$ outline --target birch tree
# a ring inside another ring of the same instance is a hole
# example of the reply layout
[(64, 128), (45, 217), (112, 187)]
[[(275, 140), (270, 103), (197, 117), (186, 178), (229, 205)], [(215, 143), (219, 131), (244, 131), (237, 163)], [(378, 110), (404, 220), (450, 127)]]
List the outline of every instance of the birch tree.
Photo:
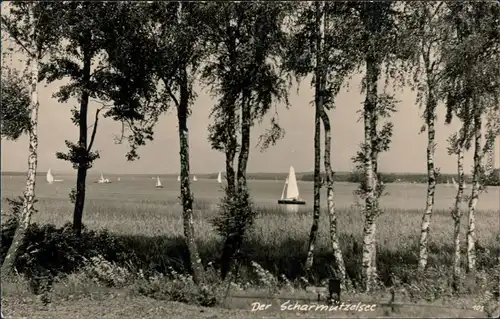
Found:
[(319, 223), (321, 178), (320, 174), (321, 158), (321, 122), (325, 130), (324, 153), (324, 164), (326, 172), (327, 196), (327, 205), (329, 214), (330, 242), (335, 259), (335, 268), (340, 279), (346, 279), (345, 267), (337, 233), (337, 218), (335, 208), (333, 176), (333, 170), (331, 166), (331, 130), (329, 116), (327, 111), (335, 108), (335, 98), (344, 82), (355, 69), (359, 62), (359, 55), (354, 52), (352, 44), (356, 42), (356, 21), (350, 18), (351, 14), (349, 6), (339, 3), (326, 3), (316, 2), (312, 4), (301, 4), (293, 17), (294, 22), (291, 28), (287, 54), (285, 58), (287, 71), (293, 74), (299, 82), (309, 74), (313, 74), (313, 83), (315, 90), (315, 131), (314, 140), (315, 150), (314, 163), (315, 171), (313, 221), (310, 234), (307, 258), (305, 265), (306, 271), (310, 270), (313, 264), (315, 245)]
[(21, 212), (19, 224), (1, 268), (2, 281), (9, 277), (14, 266), (18, 253), (19, 248), (24, 240), (25, 233), (31, 222), (35, 193), (35, 185), (37, 165), (38, 133), (38, 118), (39, 104), (38, 97), (39, 75), (39, 64), (47, 54), (51, 53), (58, 44), (61, 26), (59, 18), (60, 12), (58, 3), (32, 3), (14, 2), (9, 4), (9, 12), (2, 12), (1, 22), (3, 29), (14, 43), (27, 58), (27, 64), (31, 68), (29, 79), (30, 92), (28, 133), (29, 137), (28, 164), (27, 180), (25, 188), (23, 206)]
[[(489, 124), (488, 142), (483, 144), (483, 119), (488, 109), (498, 109), (498, 103), (500, 91), (498, 80), (500, 76), (500, 70), (498, 66), (500, 50), (497, 39), (499, 34), (498, 25), (500, 10), (497, 5), (490, 3), (482, 3), (477, 5), (450, 3), (450, 22), (456, 31), (455, 41), (450, 44), (448, 48), (446, 66), (446, 76), (453, 80), (448, 90), (448, 123), (454, 114), (463, 121), (463, 131), (469, 131), (463, 136), (468, 138), (466, 146), (474, 145), (474, 157), (473, 178), (471, 195), (468, 199), (467, 263), (467, 272), (474, 272), (476, 267), (475, 244), (476, 239), (475, 224), (475, 212), (480, 192), (484, 189), (485, 180), (483, 156), (492, 148), (492, 142), (497, 134)], [(456, 287), (460, 272), (459, 263), (460, 256), (459, 237), (460, 215), (457, 202), (454, 209), (455, 221), (455, 243), (454, 282)], [(464, 157), (459, 145), (454, 146), (459, 158), (459, 175), (464, 170), (460, 167), (460, 157)], [(463, 187), (459, 184), (458, 194)]]
[[(253, 224), (254, 212), (247, 187), (246, 174), (250, 150), (251, 127), (257, 122), (262, 122), (263, 118), (277, 102), (287, 102), (286, 84), (279, 71), (279, 58), (283, 40), (282, 23), (286, 6), (284, 4), (257, 2), (234, 2), (221, 5), (209, 4), (204, 23), (204, 33), (209, 45), (210, 58), (203, 70), (202, 80), (209, 85), (211, 90), (219, 99), (212, 112), (214, 123), (209, 126), (209, 139), (213, 148), (225, 153), (227, 187), (221, 208), (222, 214), (214, 220), (216, 227), (224, 237), (221, 272), (223, 279), (229, 273), (232, 260), (236, 258), (247, 229)], [(263, 149), (275, 143), (284, 133), (277, 121), (277, 111), (271, 121), (271, 128), (260, 138)], [(237, 155), (237, 169), (234, 164)]]
[[(463, 200), (464, 188), (464, 154), (466, 150), (470, 148), (470, 126), (464, 122), (463, 125), (459, 131), (451, 135), (448, 139), (448, 155), (456, 155), (457, 167), (457, 182), (458, 186), (451, 211), (454, 224), (453, 231), (453, 241), (454, 245), (453, 262), (453, 284), (455, 289), (457, 289), (457, 284), (459, 283), (461, 270), (460, 262), (461, 258), (460, 239), (460, 226), (462, 214), (461, 208), (461, 204)], [(468, 105), (464, 108), (468, 109)]]
[(193, 205), (194, 197), (191, 191), (189, 176), (190, 172), (189, 140), (188, 119), (192, 111), (191, 107), (196, 97), (193, 86), (201, 62), (206, 56), (204, 43), (200, 33), (201, 23), (205, 8), (205, 4), (200, 4), (177, 2), (170, 3), (153, 3), (148, 8), (150, 19), (149, 33), (153, 43), (150, 55), (154, 60), (154, 72), (161, 85), (159, 89), (164, 97), (162, 104), (162, 112), (167, 110), (172, 104), (176, 110), (179, 130), (180, 160), (180, 197), (183, 209), (183, 220), (184, 234), (189, 254), (189, 261), (187, 267), (193, 271), (193, 279), (198, 283), (204, 280), (204, 270), (197, 246), (193, 218)]
[(417, 105), (424, 107), (423, 118), (425, 123), (422, 127), (421, 133), (427, 131), (427, 145), (426, 152), (428, 181), (427, 185), (426, 206), (422, 217), (419, 247), (419, 257), (418, 268), (421, 272), (426, 268), (428, 257), (428, 243), (430, 236), (430, 229), (435, 199), (438, 169), (435, 165), (436, 133), (436, 113), (438, 104), (442, 98), (440, 83), (442, 79), (442, 45), (447, 41), (448, 33), (443, 17), (447, 6), (442, 2), (433, 1), (429, 2), (421, 2), (407, 3), (411, 11), (409, 23), (409, 27), (415, 30), (415, 57), (413, 72), (413, 87), (417, 92)]
[(315, 125), (314, 142), (314, 170), (313, 213), (313, 220), (310, 233), (308, 247), (307, 258), (305, 264), (305, 269), (307, 273), (311, 270), (313, 263), (314, 250), (318, 231), (321, 206), (321, 199), (320, 201), (321, 192), (321, 116), (324, 112), (324, 100), (323, 93), (325, 81), (324, 80), (322, 58), (322, 52), (324, 44), (324, 29), (325, 17), (324, 2), (314, 1), (315, 13), (315, 39), (316, 63), (314, 72), (315, 80), (315, 110), (314, 121)]
[(405, 64), (400, 62), (405, 61), (410, 57), (412, 50), (405, 30), (401, 23), (403, 17), (403, 13), (397, 2), (389, 1), (375, 2), (352, 3), (351, 6), (360, 22), (360, 41), (357, 42), (359, 53), (364, 61), (365, 76), (362, 85), (365, 97), (362, 114), (364, 125), (364, 139), (361, 150), (353, 160), (361, 164), (365, 174), (358, 193), (364, 200), (364, 207), (365, 219), (363, 233), (362, 274), (364, 290), (370, 291), (377, 280), (376, 253), (376, 219), (382, 212), (379, 207), (379, 199), (384, 193), (384, 185), (378, 170), (378, 155), (388, 150), (392, 136), (393, 124), (389, 121), (381, 124), (379, 119), (389, 119), (396, 110), (395, 106), (397, 102), (393, 97), (385, 92), (379, 93), (378, 82), (385, 75), (387, 84), (389, 79), (394, 81), (396, 87), (400, 76), (400, 67), (404, 71)]
[[(461, 87), (463, 87), (464, 83), (457, 73), (451, 72), (453, 64), (445, 62), (444, 78), (446, 76), (445, 89), (448, 92), (445, 97), (447, 111), (445, 123), (450, 124), (455, 115), (462, 122), (459, 131), (451, 135), (448, 139), (448, 154), (456, 156), (457, 164), (457, 180), (458, 186), (451, 212), (454, 224), (453, 229), (453, 245), (452, 286), (457, 291), (459, 282), (460, 284), (461, 268), (460, 228), (462, 213), (461, 208), (461, 204), (463, 200), (464, 186), (464, 169), (463, 164), (465, 151), (470, 148), (471, 132), (471, 110), (470, 99), (459, 98)], [(452, 34), (452, 38), (448, 41), (449, 45), (444, 47), (444, 52), (443, 56), (447, 56), (453, 47), (452, 43), (459, 43), (463, 40), (465, 31), (463, 21), (459, 18), (460, 6), (454, 6), (447, 4), (450, 11), (448, 20)], [(447, 66), (451, 70), (447, 72)]]

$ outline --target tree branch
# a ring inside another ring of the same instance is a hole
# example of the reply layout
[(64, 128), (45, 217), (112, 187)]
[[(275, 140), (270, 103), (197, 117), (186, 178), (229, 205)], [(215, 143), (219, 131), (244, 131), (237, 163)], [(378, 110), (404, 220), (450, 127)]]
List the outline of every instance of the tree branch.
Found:
[(23, 49), (24, 49), (30, 58), (35, 58), (35, 53), (33, 53), (20, 41), (18, 37), (14, 36), (14, 34), (12, 31), (13, 27), (10, 23), (5, 17), (1, 17), (1, 22), (2, 26), (6, 28), (10, 38), (14, 40), (14, 42), (18, 45)]
[(91, 150), (95, 139), (97, 128), (98, 121), (100, 112), (104, 107), (96, 110), (95, 119), (93, 130), (91, 136), (90, 142), (87, 149), (87, 153), (89, 153)]
[(115, 144), (122, 144), (123, 140), (125, 136), (125, 125), (124, 121), (121, 121), (121, 133), (119, 137), (115, 136), (117, 135), (114, 136), (115, 140)]
[(167, 85), (167, 81), (166, 80), (162, 80), (164, 81), (165, 88), (168, 94), (172, 99), (177, 108), (179, 107), (179, 102), (176, 97), (173, 93), (169, 85)]

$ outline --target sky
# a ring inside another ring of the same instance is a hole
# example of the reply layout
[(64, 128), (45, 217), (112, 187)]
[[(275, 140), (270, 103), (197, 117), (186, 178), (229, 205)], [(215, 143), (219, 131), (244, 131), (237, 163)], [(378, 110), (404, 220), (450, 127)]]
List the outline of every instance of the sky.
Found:
[[(252, 129), (252, 146), (248, 167), (248, 172), (287, 172), (291, 164), (297, 172), (312, 171), (314, 163), (314, 108), (312, 104), (314, 93), (309, 79), (304, 79), (301, 84), (290, 89), (290, 108), (286, 109), (284, 105), (277, 105), (279, 124), (287, 131), (284, 138), (263, 153), (257, 146), (258, 137), (269, 125), (270, 116)], [(174, 111), (162, 116), (155, 129), (154, 140), (139, 149), (140, 159), (132, 162), (126, 161), (127, 144), (117, 145), (114, 137), (120, 134), (121, 124), (101, 117), (94, 147), (100, 152), (100, 158), (95, 161), (90, 173), (131, 174), (177, 174), (180, 166), (177, 120)], [(380, 155), (379, 166), (381, 172), (414, 173), (426, 173), (426, 161), (427, 133), (419, 133), (423, 123), (422, 110), (416, 104), (416, 94), (407, 88), (395, 92), (398, 112), (393, 115), (394, 133), (389, 151)], [(55, 174), (73, 172), (71, 164), (56, 158), (55, 153), (66, 150), (65, 140), (77, 141), (78, 129), (71, 121), (71, 108), (77, 105), (76, 99), (61, 104), (51, 96), (65, 80), (46, 85), (41, 84), (39, 88), (39, 100), (40, 104), (38, 130), (39, 137), (38, 158), (38, 171), (47, 171), (50, 167)], [(363, 139), (363, 122), (358, 120), (364, 97), (360, 92), (361, 75), (353, 76), (348, 86), (342, 89), (336, 100), (336, 109), (329, 111), (332, 128), (332, 166), (335, 171), (351, 171), (353, 167), (352, 158)], [(208, 139), (207, 127), (213, 121), (209, 117), (210, 111), (217, 101), (197, 84), (196, 89), (198, 96), (192, 108), (192, 114), (189, 119), (190, 161), (191, 171), (198, 174), (224, 171), (225, 163), (224, 154), (211, 149)], [(439, 105), (436, 129), (437, 144), (435, 161), (442, 173), (456, 173), (456, 157), (447, 155), (446, 138), (459, 128), (460, 123), (456, 120), (450, 125), (444, 125), (445, 105)], [(1, 140), (1, 171), (27, 171), (28, 136), (22, 136), (18, 141)], [(465, 167), (467, 174), (472, 169), (472, 152), (467, 152), (465, 159)], [(89, 115), (89, 125), (93, 123), (95, 111), (99, 104), (91, 103)], [(497, 167), (500, 162), (500, 148), (497, 143), (496, 151)], [(16, 59), (10, 59), (13, 67), (20, 67)]]

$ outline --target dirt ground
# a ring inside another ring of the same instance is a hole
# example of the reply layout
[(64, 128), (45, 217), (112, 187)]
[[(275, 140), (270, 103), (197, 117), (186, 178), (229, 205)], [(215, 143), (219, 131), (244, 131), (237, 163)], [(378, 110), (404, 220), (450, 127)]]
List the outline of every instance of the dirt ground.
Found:
[[(347, 311), (338, 309), (326, 310), (319, 310), (313, 306), (313, 301), (288, 300), (284, 299), (276, 300), (254, 300), (250, 298), (231, 298), (227, 303), (225, 308), (208, 308), (193, 306), (175, 302), (170, 302), (135, 296), (125, 293), (118, 293), (103, 297), (94, 298), (88, 297), (72, 300), (54, 300), (45, 307), (37, 297), (17, 296), (10, 294), (2, 298), (2, 311), (7, 319), (34, 318), (72, 319), (89, 318), (132, 318), (137, 319), (170, 318), (174, 319), (189, 318), (298, 318), (379, 318), (383, 317), (402, 318), (406, 317), (417, 318), (447, 317), (452, 318), (482, 318), (486, 317), (485, 313), (447, 304), (405, 305), (393, 312), (387, 306), (365, 303), (363, 311), (351, 310)], [(301, 311), (297, 309), (302, 305), (307, 307), (311, 306), (309, 311)], [(268, 309), (251, 311), (257, 307), (256, 301), (260, 303), (261, 307)], [(375, 305), (372, 311), (364, 309), (371, 305)], [(359, 303), (353, 302), (353, 306)]]

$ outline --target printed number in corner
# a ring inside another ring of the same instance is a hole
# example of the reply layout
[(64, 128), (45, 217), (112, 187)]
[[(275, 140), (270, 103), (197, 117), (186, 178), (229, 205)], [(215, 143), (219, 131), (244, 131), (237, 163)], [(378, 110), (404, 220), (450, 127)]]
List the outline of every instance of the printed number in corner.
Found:
[(479, 311), (483, 312), (484, 310), (484, 306), (482, 305), (475, 305), (471, 308), (474, 309), (472, 310)]

